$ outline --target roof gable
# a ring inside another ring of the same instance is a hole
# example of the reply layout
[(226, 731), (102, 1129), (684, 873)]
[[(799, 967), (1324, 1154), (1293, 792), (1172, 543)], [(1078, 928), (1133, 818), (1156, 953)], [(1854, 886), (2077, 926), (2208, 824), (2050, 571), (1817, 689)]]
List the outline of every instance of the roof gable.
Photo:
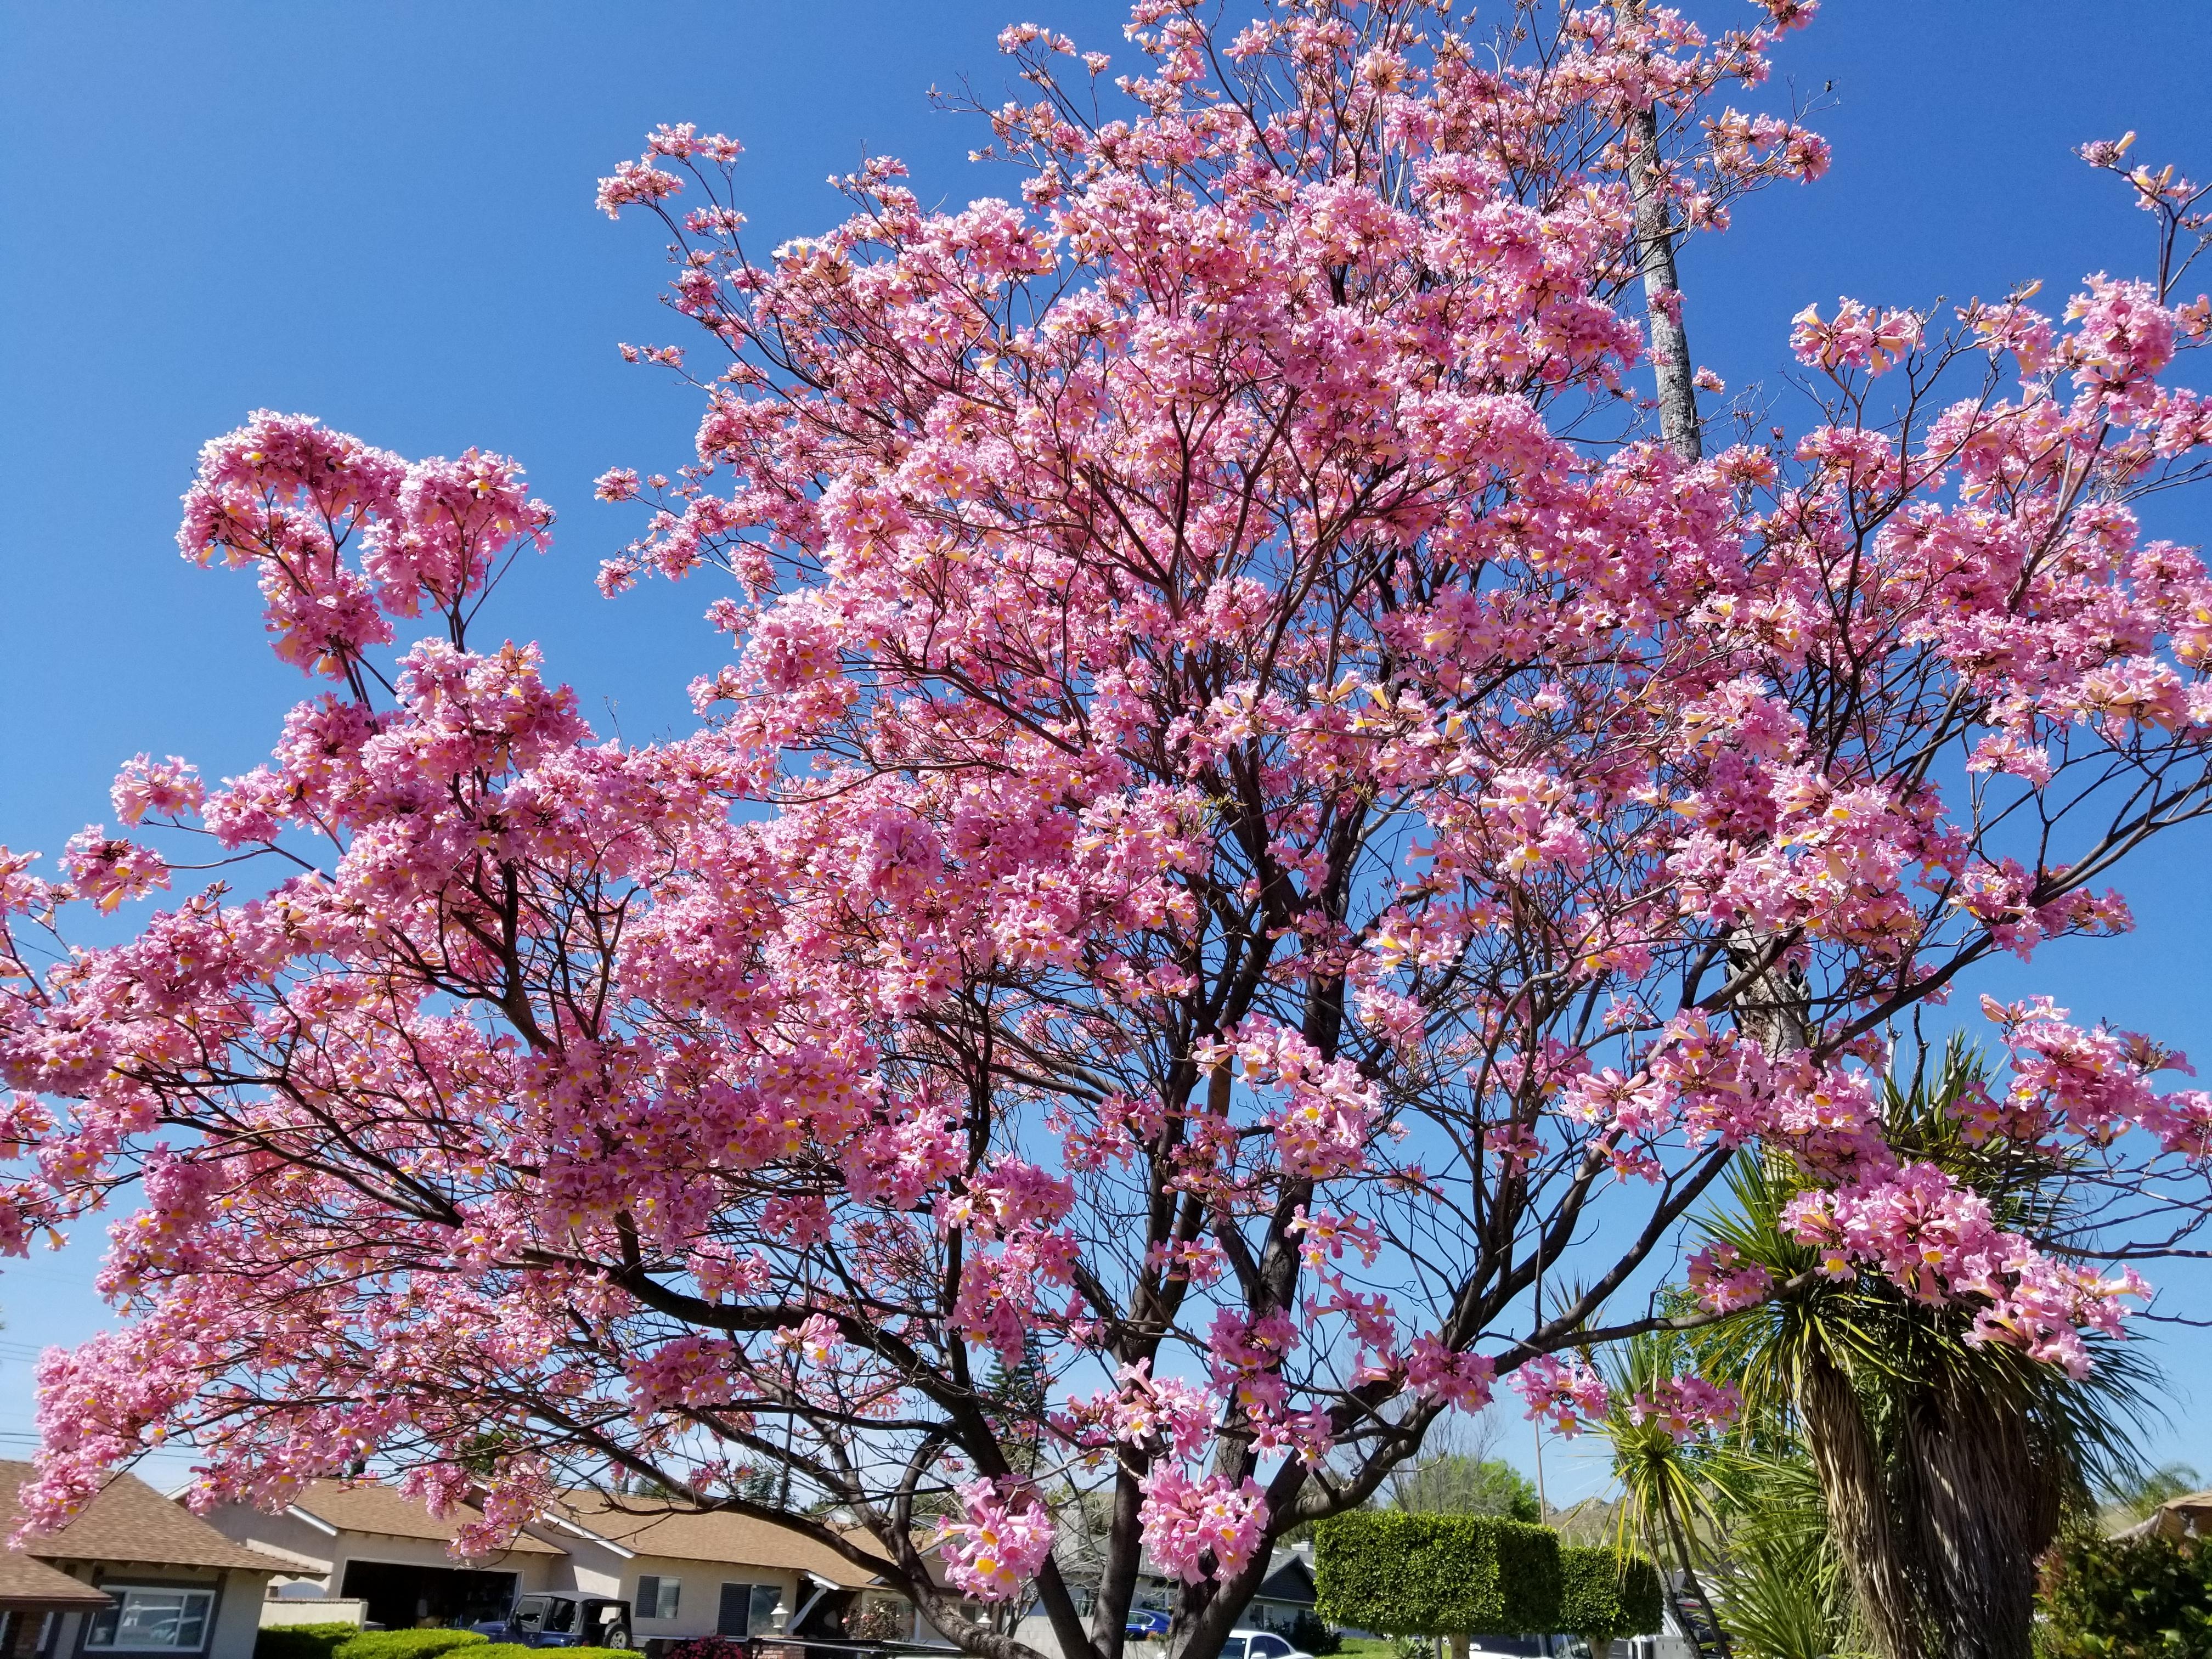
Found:
[[(334, 1529), (450, 1543), (461, 1526), (480, 1517), (481, 1511), (465, 1504), (443, 1520), (432, 1515), (427, 1503), (404, 1495), (395, 1487), (377, 1481), (325, 1479), (311, 1481), (292, 1503), (293, 1510)], [(526, 1534), (517, 1536), (507, 1553), (557, 1557), (565, 1551)]]
[[(112, 1560), (276, 1572), (287, 1570), (284, 1563), (234, 1542), (179, 1504), (167, 1499), (136, 1476), (126, 1473), (115, 1475), (79, 1514), (56, 1532), (32, 1535), (20, 1548), (9, 1544), (9, 1553), (45, 1560)], [(35, 1473), (29, 1462), (0, 1459), (0, 1534), (11, 1533), (20, 1515), (17, 1489)]]
[[(872, 1583), (875, 1575), (825, 1544), (767, 1520), (724, 1510), (700, 1511), (670, 1500), (636, 1495), (611, 1496), (592, 1489), (566, 1489), (556, 1495), (562, 1513), (577, 1526), (635, 1553), (716, 1564), (804, 1571), (843, 1587), (860, 1588)], [(862, 1540), (861, 1547), (875, 1554), (872, 1546)]]

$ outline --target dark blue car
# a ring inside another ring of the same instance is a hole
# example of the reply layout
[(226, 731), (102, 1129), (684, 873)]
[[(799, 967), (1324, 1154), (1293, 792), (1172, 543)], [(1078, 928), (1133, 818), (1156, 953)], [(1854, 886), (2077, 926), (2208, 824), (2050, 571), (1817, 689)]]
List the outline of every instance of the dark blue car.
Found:
[(518, 1597), (506, 1620), (481, 1623), (473, 1627), (494, 1641), (517, 1643), (533, 1648), (593, 1647), (627, 1648), (631, 1646), (631, 1609), (628, 1601), (550, 1593), (531, 1593)]

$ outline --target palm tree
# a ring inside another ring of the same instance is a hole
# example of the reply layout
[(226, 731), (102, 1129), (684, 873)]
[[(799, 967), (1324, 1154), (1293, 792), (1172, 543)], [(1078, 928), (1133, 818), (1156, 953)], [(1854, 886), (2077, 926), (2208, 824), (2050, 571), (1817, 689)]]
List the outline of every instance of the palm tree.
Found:
[(1747, 1470), (1733, 1442), (1680, 1443), (1657, 1420), (1634, 1421), (1630, 1411), (1635, 1395), (1689, 1368), (1695, 1358), (1683, 1336), (1664, 1331), (1637, 1335), (1603, 1361), (1612, 1405), (1602, 1427), (1612, 1453), (1613, 1474), (1622, 1494), (1613, 1510), (1617, 1547), (1625, 1553), (1638, 1547), (1657, 1561), (1670, 1565), (1681, 1587), (1677, 1608), (1686, 1624), (1701, 1623), (1710, 1636), (1692, 1631), (1701, 1652), (1710, 1648), (1725, 1659), (1729, 1651), (1727, 1633), (1698, 1570), (1713, 1560), (1712, 1545), (1721, 1515), (1740, 1498)]
[[(1732, 1211), (1707, 1219), (1708, 1236), (1765, 1268), (1787, 1293), (1697, 1338), (1702, 1370), (1738, 1382), (1750, 1411), (1801, 1437), (1824, 1498), (1827, 1521), (1875, 1648), (1887, 1659), (2029, 1659), (2036, 1560), (2055, 1537), (2063, 1510), (2140, 1468), (2131, 1434), (2147, 1413), (2151, 1373), (2143, 1361), (2118, 1344), (2099, 1341), (2093, 1372), (2081, 1382), (2005, 1346), (1968, 1342), (1972, 1309), (1924, 1306), (1874, 1273), (1833, 1282), (1814, 1273), (1815, 1255), (1780, 1224), (1784, 1206), (1806, 1183), (1784, 1158), (1746, 1155), (1730, 1173)], [(1931, 1162), (1975, 1187), (2003, 1226), (2040, 1238), (2060, 1235), (2071, 1219), (2063, 1164), (2009, 1144), (1975, 1146), (1961, 1131), (1961, 1102), (1979, 1097), (1984, 1071), (1978, 1059), (1954, 1040), (1931, 1070), (1924, 1057), (1906, 1082), (1884, 1085), (1890, 1140), (1904, 1156)]]

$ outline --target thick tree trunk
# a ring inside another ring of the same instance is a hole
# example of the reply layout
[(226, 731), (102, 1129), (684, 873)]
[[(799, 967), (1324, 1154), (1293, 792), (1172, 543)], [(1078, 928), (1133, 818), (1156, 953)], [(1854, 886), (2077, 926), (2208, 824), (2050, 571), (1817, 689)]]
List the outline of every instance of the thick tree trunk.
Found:
[(1817, 1349), (1800, 1366), (1796, 1379), (1798, 1412), (1829, 1512), (1829, 1522), (1870, 1632), (1884, 1659), (1936, 1659), (1928, 1642), (1921, 1595), (1893, 1520), (1879, 1453), (1849, 1376)]
[(1945, 1650), (1954, 1659), (2031, 1659), (2037, 1559), (2057, 1534), (2062, 1486), (2026, 1415), (2014, 1403), (1947, 1384), (1932, 1392), (1905, 1423), (1906, 1454), (1923, 1481), (1921, 1525), (1932, 1571), (1940, 1583)]
[(1103, 1659), (1121, 1659), (1127, 1643), (1126, 1627), (1130, 1609), (1133, 1603), (1141, 1556), (1141, 1535), (1139, 1517), (1142, 1498), (1136, 1477), (1125, 1470), (1117, 1476), (1114, 1494), (1114, 1508), (1108, 1529), (1108, 1548), (1091, 1620), (1091, 1652)]

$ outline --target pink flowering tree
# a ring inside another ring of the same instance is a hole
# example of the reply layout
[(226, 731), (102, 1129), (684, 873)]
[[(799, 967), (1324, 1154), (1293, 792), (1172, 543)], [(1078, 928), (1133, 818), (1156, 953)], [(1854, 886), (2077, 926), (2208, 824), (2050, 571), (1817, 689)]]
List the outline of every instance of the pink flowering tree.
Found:
[[(2101, 878), (2131, 847), (2207, 809), (2212, 583), (2195, 556), (2142, 532), (2132, 501), (2202, 474), (2212, 410), (2166, 377), (2209, 319), (2160, 281), (2094, 278), (2056, 313), (2018, 296), (1945, 316), (1846, 302), (1802, 315), (1792, 344), (1826, 403), (1803, 434), (1699, 451), (1670, 249), (1759, 185), (1817, 175), (1826, 149), (1792, 119), (1731, 108), (1809, 5), (1779, 0), (1710, 36), (1672, 12), (1538, 10), (1494, 40), (1416, 0), (1328, 3), (1216, 32), (1194, 3), (1141, 0), (1127, 70), (1030, 27), (1004, 37), (1034, 95), (987, 114), (1019, 197), (928, 212), (884, 161), (849, 179), (850, 219), (762, 257), (744, 241), (729, 139), (665, 128), (600, 188), (607, 212), (657, 214), (673, 240), (688, 343), (637, 350), (700, 386), (697, 459), (667, 477), (600, 480), (653, 517), (603, 583), (712, 576), (733, 656), (696, 682), (697, 729), (641, 749), (598, 738), (530, 647), (490, 641), (478, 609), (549, 519), (501, 458), (407, 462), (301, 418), (263, 414), (206, 448), (179, 538), (188, 556), (255, 573), (278, 652), (327, 686), (290, 714), (268, 765), (218, 785), (142, 756), (52, 879), (5, 855), (0, 1043), (18, 1171), (0, 1217), (10, 1249), (136, 1186), (102, 1273), (119, 1328), (44, 1364), (36, 1517), (55, 1517), (151, 1444), (197, 1448), (195, 1502), (275, 1502), (364, 1456), (434, 1504), (478, 1502), (488, 1548), (574, 1482), (628, 1478), (805, 1533), (902, 1589), (966, 1651), (1010, 1659), (1034, 1651), (974, 1601), (1038, 1607), (1068, 1659), (1116, 1656), (1143, 1548), (1183, 1581), (1177, 1648), (1210, 1659), (1287, 1528), (1364, 1501), (1446, 1411), (1480, 1409), (1503, 1378), (1564, 1430), (1609, 1409), (1580, 1352), (1790, 1292), (1735, 1263), (1703, 1263), (1704, 1313), (1654, 1301), (1680, 1227), (1740, 1147), (1796, 1161), (1806, 1240), (1976, 1314), (1978, 1339), (2077, 1367), (2084, 1328), (2117, 1328), (2132, 1278), (1990, 1225), (1973, 1195), (1889, 1146), (1871, 1085), (1892, 1023), (1996, 953), (2128, 925)], [(2103, 1162), (2118, 1191), (2203, 1166), (2212, 1098), (2153, 1086), (2173, 1055), (2036, 1004), (2003, 1012), (2016, 1060), (1983, 1131)], [(68, 916), (167, 893), (123, 944), (65, 944)], [(1688, 1432), (1729, 1402), (1686, 1377), (1636, 1407)], [(1091, 1583), (1065, 1569), (1069, 1491), (1095, 1495)], [(819, 1507), (803, 1515), (749, 1497), (779, 1468)], [(1635, 388), (1654, 344), (1668, 444)]]

